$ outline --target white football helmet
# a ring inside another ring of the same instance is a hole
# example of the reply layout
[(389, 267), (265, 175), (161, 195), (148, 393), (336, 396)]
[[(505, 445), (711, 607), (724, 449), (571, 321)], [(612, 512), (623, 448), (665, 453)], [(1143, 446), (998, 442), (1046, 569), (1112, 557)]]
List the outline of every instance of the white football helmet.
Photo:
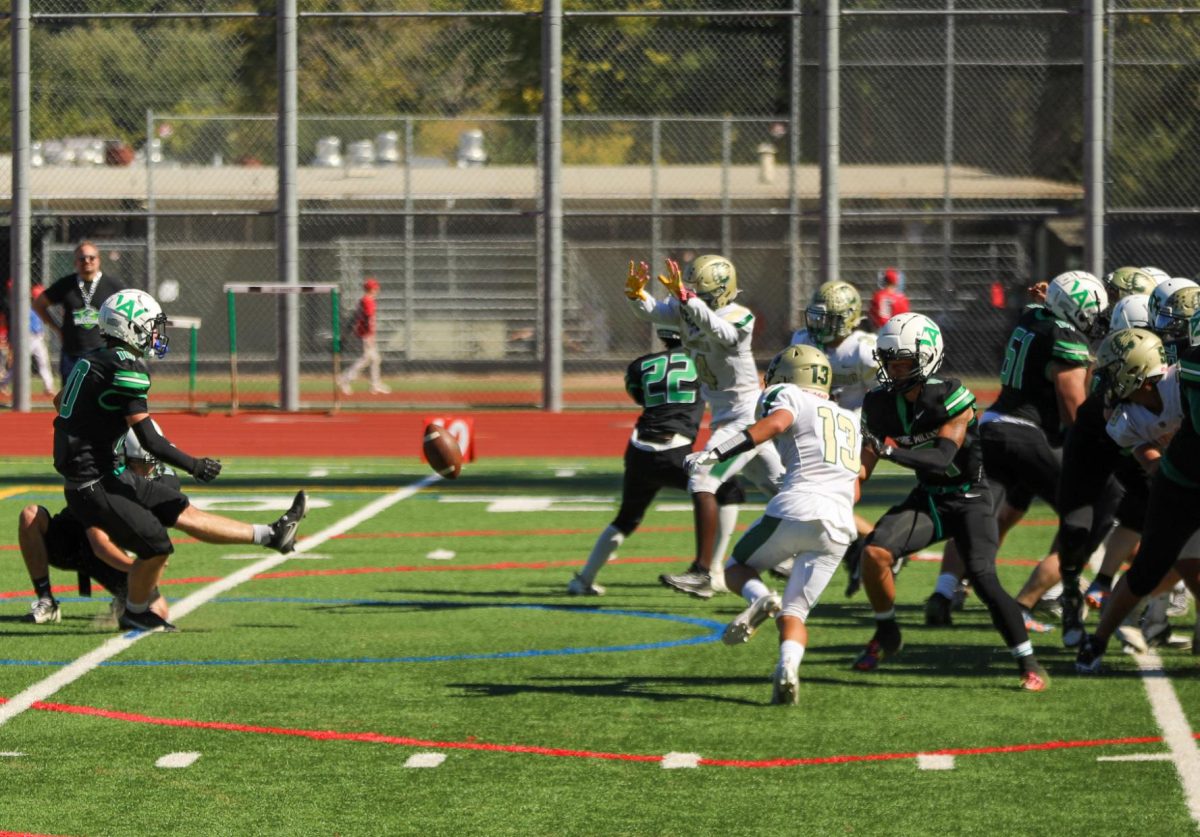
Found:
[(1131, 328), (1149, 328), (1151, 323), (1149, 311), (1149, 302), (1150, 298), (1148, 294), (1133, 294), (1119, 299), (1112, 308), (1110, 322), (1110, 331), (1114, 331)]
[[(125, 435), (123, 448), (124, 458), (127, 463), (131, 461), (143, 462), (153, 466), (158, 464), (158, 459), (144, 449), (134, 430), (130, 428)], [(161, 428), (155, 420), (151, 418), (150, 421), (155, 430), (161, 435)]]
[(800, 388), (817, 392), (829, 397), (832, 380), (832, 370), (827, 356), (820, 350), (813, 346), (796, 344), (789, 346), (777, 355), (771, 362), (766, 372), (765, 381), (767, 386), (784, 383), (790, 383)]
[(1165, 339), (1179, 339), (1187, 335), (1189, 318), (1200, 309), (1200, 285), (1188, 278), (1171, 278), (1159, 284), (1151, 294), (1149, 302), (1150, 328)]
[(1159, 268), (1150, 266), (1152, 267), (1142, 267), (1141, 271), (1150, 276), (1154, 281), (1156, 285), (1171, 278), (1169, 273)]
[(1200, 346), (1200, 311), (1193, 315), (1189, 321), (1189, 342), (1191, 347)]
[(733, 302), (739, 293), (736, 270), (732, 262), (722, 255), (701, 255), (689, 265), (684, 281), (709, 307), (715, 310)]
[(138, 289), (124, 289), (113, 294), (103, 303), (98, 314), (99, 326), (101, 333), (124, 344), (140, 355), (152, 354), (159, 358), (165, 356), (169, 340), (166, 335), (166, 317), (158, 303), (147, 293)]
[[(940, 368), (944, 359), (944, 344), (940, 329), (934, 321), (924, 315), (913, 313), (905, 313), (894, 316), (886, 322), (879, 332), (874, 356), (880, 365), (876, 375), (881, 385), (890, 391), (903, 392), (923, 383)], [(913, 360), (912, 370), (901, 378), (893, 378), (887, 368), (887, 362), (896, 360)]]
[(1108, 294), (1102, 282), (1087, 271), (1070, 271), (1054, 278), (1047, 288), (1045, 305), (1057, 317), (1073, 325), (1085, 335), (1094, 337), (1098, 326), (1103, 327), (1102, 313), (1108, 308)]

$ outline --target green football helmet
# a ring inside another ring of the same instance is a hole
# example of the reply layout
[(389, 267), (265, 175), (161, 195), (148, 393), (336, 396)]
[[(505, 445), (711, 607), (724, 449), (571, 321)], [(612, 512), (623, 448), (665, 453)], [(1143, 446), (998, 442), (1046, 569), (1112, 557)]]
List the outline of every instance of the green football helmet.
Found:
[(832, 369), (827, 356), (820, 350), (810, 345), (791, 345), (775, 356), (768, 367), (765, 378), (767, 386), (785, 383), (790, 383), (800, 388), (817, 392), (829, 397), (832, 381)]
[(711, 309), (718, 309), (734, 301), (739, 293), (736, 270), (732, 262), (722, 255), (701, 255), (689, 265), (684, 281)]
[(810, 336), (819, 343), (826, 343), (848, 336), (862, 320), (862, 302), (859, 292), (849, 283), (837, 279), (822, 284), (814, 293), (805, 314), (806, 327)]
[(1129, 398), (1148, 379), (1163, 375), (1167, 369), (1165, 348), (1160, 337), (1147, 329), (1134, 328), (1116, 331), (1107, 336), (1101, 344), (1097, 353), (1094, 388), (1103, 393), (1106, 405), (1112, 406)]
[(1142, 268), (1128, 266), (1118, 268), (1104, 277), (1104, 284), (1110, 300), (1115, 301), (1132, 294), (1150, 294), (1158, 282), (1155, 277)]

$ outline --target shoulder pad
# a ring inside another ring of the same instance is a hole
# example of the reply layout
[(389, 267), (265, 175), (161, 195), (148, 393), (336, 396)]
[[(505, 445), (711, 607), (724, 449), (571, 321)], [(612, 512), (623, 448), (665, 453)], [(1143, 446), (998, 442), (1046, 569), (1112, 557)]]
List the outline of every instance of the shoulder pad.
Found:
[(720, 317), (740, 329), (750, 324), (754, 319), (754, 315), (749, 309), (735, 303), (727, 306), (718, 313)]

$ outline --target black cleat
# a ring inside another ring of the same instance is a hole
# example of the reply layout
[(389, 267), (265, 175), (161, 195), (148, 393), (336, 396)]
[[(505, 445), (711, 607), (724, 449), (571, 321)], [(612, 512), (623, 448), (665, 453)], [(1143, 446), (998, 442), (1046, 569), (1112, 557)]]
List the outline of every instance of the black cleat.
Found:
[(1101, 673), (1103, 657), (1106, 649), (1092, 636), (1085, 636), (1078, 648), (1075, 664), (1076, 673), (1094, 675)]
[(118, 619), (118, 624), (122, 629), (146, 632), (160, 630), (164, 632), (178, 632), (177, 627), (149, 609), (142, 613), (132, 613), (126, 608)]
[(271, 548), (281, 553), (287, 554), (294, 550), (297, 531), (300, 522), (306, 514), (307, 506), (307, 499), (306, 492), (302, 490), (297, 493), (291, 506), (287, 512), (271, 525), (271, 537), (266, 545)]
[(951, 614), (953, 604), (952, 600), (939, 593), (935, 592), (927, 598), (925, 605), (925, 622), (926, 626), (939, 627), (949, 626), (953, 625)]
[(1083, 641), (1085, 634), (1083, 616), (1085, 609), (1083, 598), (1077, 588), (1073, 590), (1066, 584), (1060, 599), (1062, 606), (1061, 620), (1062, 636), (1062, 641), (1065, 648), (1078, 648)]
[(846, 598), (853, 597), (861, 587), (861, 561), (866, 541), (865, 536), (858, 536), (849, 546), (843, 556), (843, 563), (849, 575), (845, 593)]

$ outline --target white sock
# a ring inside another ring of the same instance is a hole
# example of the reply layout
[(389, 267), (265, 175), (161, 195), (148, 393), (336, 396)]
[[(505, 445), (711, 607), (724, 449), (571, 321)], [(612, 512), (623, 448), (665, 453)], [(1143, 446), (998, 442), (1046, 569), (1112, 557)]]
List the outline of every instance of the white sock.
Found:
[(149, 607), (149, 601), (138, 603), (133, 602), (127, 598), (126, 601), (126, 610), (131, 613), (136, 614), (145, 613)]
[(934, 592), (943, 596), (948, 599), (952, 599), (958, 587), (959, 579), (955, 575), (948, 573), (943, 573), (939, 575)]
[(895, 620), (895, 609), (894, 607), (884, 612), (875, 612), (872, 617), (877, 621)]
[(598, 573), (615, 554), (625, 537), (620, 531), (610, 524), (599, 536), (590, 553), (584, 568), (580, 571), (579, 576), (584, 583), (589, 585), (593, 583)]
[(1055, 599), (1061, 597), (1063, 590), (1063, 586), (1061, 581), (1050, 588), (1042, 597), (1044, 599)]
[(722, 571), (725, 564), (725, 556), (729, 546), (736, 527), (739, 510), (739, 505), (727, 505), (718, 507), (718, 522), (710, 567), (718, 568), (718, 573)]
[(785, 667), (792, 670), (798, 669), (802, 661), (805, 651), (805, 646), (797, 641), (790, 640), (786, 640), (780, 643), (780, 663)]
[(745, 583), (742, 589), (741, 593), (748, 603), (752, 604), (763, 596), (769, 595), (770, 591), (763, 581), (756, 578), (752, 578)]
[(269, 543), (271, 536), (271, 527), (266, 524), (253, 524), (253, 543), (259, 545), (265, 545)]
[(1032, 655), (1033, 651), (1031, 642), (1028, 640), (1020, 644), (1011, 648), (1010, 651), (1014, 658), (1019, 658)]

